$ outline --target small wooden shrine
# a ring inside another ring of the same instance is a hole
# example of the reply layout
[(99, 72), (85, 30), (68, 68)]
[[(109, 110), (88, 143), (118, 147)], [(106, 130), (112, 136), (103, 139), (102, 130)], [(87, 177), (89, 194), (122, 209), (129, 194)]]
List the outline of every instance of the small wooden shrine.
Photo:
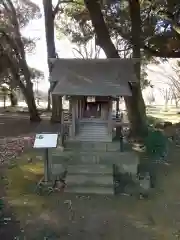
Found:
[(60, 147), (55, 150), (52, 154), (51, 164), (50, 168), (53, 175), (60, 175), (60, 173), (67, 172), (65, 191), (69, 192), (82, 193), (112, 194), (116, 193), (115, 181), (115, 165), (124, 173), (127, 173), (135, 177), (136, 176), (138, 160), (136, 156), (133, 152), (121, 152), (120, 141), (113, 141), (113, 134), (118, 122), (112, 118), (112, 109), (113, 103), (119, 96), (131, 96), (131, 85), (137, 82), (134, 72), (132, 59), (93, 59), (89, 60), (79, 59), (52, 59), (52, 70), (50, 80), (53, 86), (52, 94), (58, 96), (65, 96), (69, 101), (69, 111), (72, 119), (67, 123), (62, 113), (61, 127), (65, 128), (68, 123), (68, 137), (62, 142), (60, 140)]
[(108, 142), (112, 141), (112, 135), (115, 124), (112, 118), (112, 104), (119, 96), (131, 96), (131, 84), (136, 83), (136, 78), (134, 72), (132, 59), (92, 59), (88, 60), (80, 59), (52, 59), (53, 66), (50, 81), (55, 84), (52, 94), (60, 96), (65, 96), (69, 99), (70, 107), (70, 113), (72, 117), (72, 123), (70, 127), (69, 136), (71, 140), (90, 141), (101, 141)]

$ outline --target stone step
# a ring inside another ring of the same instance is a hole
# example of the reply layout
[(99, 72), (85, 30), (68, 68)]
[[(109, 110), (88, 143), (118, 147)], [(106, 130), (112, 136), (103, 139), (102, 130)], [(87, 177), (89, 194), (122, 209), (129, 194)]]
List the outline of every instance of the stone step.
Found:
[(81, 125), (77, 128), (82, 129), (107, 129), (108, 125), (94, 124), (83, 124), (85, 125)]
[(93, 165), (101, 164), (110, 165), (112, 166), (114, 164), (127, 166), (131, 165), (136, 166), (139, 162), (138, 156), (133, 152), (110, 152), (100, 151), (96, 152), (92, 151), (93, 152), (87, 151), (66, 151), (62, 152), (58, 151), (56, 152), (54, 151), (52, 155), (52, 163), (54, 164), (63, 163), (67, 163), (68, 165), (85, 164), (90, 164), (88, 165), (95, 164)]
[(78, 132), (77, 136), (78, 135), (84, 137), (93, 137), (91, 136), (96, 137), (104, 137), (108, 136), (108, 133), (104, 132), (100, 132), (96, 131), (97, 132)]
[(78, 129), (78, 134), (83, 137), (87, 137), (94, 136), (94, 137), (96, 136), (100, 138), (100, 136), (102, 137), (106, 137), (108, 134), (108, 130), (107, 126), (103, 125), (95, 124), (83, 124), (85, 125), (80, 125)]
[(96, 130), (99, 131), (105, 131), (106, 132), (108, 128), (107, 126), (95, 126), (89, 125), (91, 126), (83, 126), (78, 128), (80, 132), (81, 130), (84, 131), (92, 131), (90, 130), (94, 131)]
[(111, 175), (112, 177), (113, 173), (113, 169), (112, 166), (100, 165), (100, 164), (98, 165), (69, 165), (67, 169), (68, 169), (68, 174), (74, 174), (72, 175), (80, 174), (78, 175), (83, 174), (87, 174), (88, 176), (91, 175)]
[(108, 132), (108, 128), (100, 128), (96, 127), (94, 128), (91, 127), (87, 128), (79, 128), (78, 131), (81, 132), (96, 132), (96, 131), (104, 133)]
[(94, 131), (80, 131), (78, 132), (77, 133), (77, 134), (82, 136), (86, 136), (87, 133), (87, 136), (104, 136), (108, 135), (108, 132), (104, 132)]
[(68, 187), (68, 185), (65, 189), (65, 192), (69, 193), (73, 193), (85, 195), (91, 194), (104, 195), (114, 195), (114, 190), (113, 188), (101, 187), (82, 187), (78, 186), (74, 187)]
[(104, 127), (108, 126), (108, 123), (106, 122), (99, 121), (99, 122), (95, 120), (96, 121), (87, 121), (89, 122), (85, 121), (80, 123), (79, 126), (80, 127), (86, 126), (87, 127), (97, 126)]
[(83, 187), (112, 187), (113, 189), (113, 176), (111, 175), (104, 175), (106, 176), (101, 175), (97, 176), (98, 175), (92, 175), (90, 176), (86, 174), (82, 175), (77, 175), (67, 174), (66, 181), (67, 188), (68, 187), (78, 187), (76, 186)]
[(87, 137), (83, 136), (85, 137), (79, 136), (77, 136), (76, 139), (77, 140), (84, 142), (88, 142), (97, 141), (98, 139), (98, 142), (109, 142), (112, 140), (106, 137), (101, 137), (103, 138), (99, 137)]
[(83, 150), (92, 152), (93, 151), (116, 151), (120, 152), (120, 144), (117, 140), (117, 142), (97, 142), (91, 141), (87, 142), (73, 141), (66, 141), (65, 144), (65, 151), (71, 149), (75, 151), (81, 151)]
[(79, 129), (79, 131), (77, 132), (82, 133), (86, 133), (84, 132), (93, 133), (99, 133), (104, 134), (108, 132), (107, 129), (102, 129), (96, 128), (98, 129), (94, 128), (93, 129), (91, 128), (87, 129), (85, 128), (83, 129)]
[[(68, 152), (64, 152), (53, 154), (52, 159), (52, 163), (54, 164), (63, 163), (67, 162), (68, 165), (73, 165), (82, 164), (88, 165), (95, 164), (93, 165), (101, 164), (112, 165), (115, 160), (111, 161), (112, 159), (112, 153), (110, 154), (106, 154), (103, 152), (99, 152), (98, 154), (89, 152), (82, 152), (66, 151)], [(116, 161), (119, 161), (119, 158), (116, 158)]]

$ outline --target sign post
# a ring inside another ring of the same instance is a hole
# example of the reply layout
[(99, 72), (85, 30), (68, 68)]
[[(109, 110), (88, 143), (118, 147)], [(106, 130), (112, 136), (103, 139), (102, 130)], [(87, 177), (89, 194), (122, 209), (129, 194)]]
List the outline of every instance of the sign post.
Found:
[(44, 182), (45, 184), (49, 182), (50, 177), (49, 170), (50, 166), (49, 159), (49, 149), (52, 149), (57, 147), (58, 135), (59, 134), (42, 133), (44, 134), (36, 134), (36, 136), (34, 144), (34, 148), (37, 149), (44, 149)]

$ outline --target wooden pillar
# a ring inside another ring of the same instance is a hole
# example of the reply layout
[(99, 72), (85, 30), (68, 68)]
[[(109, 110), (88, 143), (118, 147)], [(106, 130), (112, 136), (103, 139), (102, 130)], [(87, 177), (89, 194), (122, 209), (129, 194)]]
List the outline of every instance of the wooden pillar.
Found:
[(64, 133), (64, 111), (62, 111), (61, 116), (61, 127), (60, 140), (60, 146), (64, 146), (64, 136), (65, 138)]
[(79, 119), (82, 119), (82, 99), (80, 99), (79, 102)]
[(85, 104), (85, 97), (82, 97), (81, 100), (80, 108), (81, 108), (80, 112), (81, 116), (81, 119), (84, 118)]
[(75, 137), (76, 131), (76, 101), (77, 103), (76, 98), (72, 97), (72, 137)]
[(112, 99), (110, 99), (108, 103), (109, 107), (108, 108), (108, 131), (109, 135), (112, 135)]
[(106, 104), (101, 104), (101, 119), (103, 120), (107, 120), (106, 117), (107, 113)]
[(75, 100), (75, 104), (76, 118), (80, 117), (79, 116), (79, 110), (78, 112), (79, 108), (78, 105), (79, 107), (79, 99), (77, 99)]
[(116, 118), (118, 116), (119, 110), (119, 98), (120, 97), (116, 98)]
[(69, 112), (72, 113), (72, 97), (70, 97), (69, 100)]

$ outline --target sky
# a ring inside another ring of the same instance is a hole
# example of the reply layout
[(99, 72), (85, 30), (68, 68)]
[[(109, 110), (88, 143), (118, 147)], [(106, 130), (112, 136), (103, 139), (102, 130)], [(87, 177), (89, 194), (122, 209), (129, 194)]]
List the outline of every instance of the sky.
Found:
[[(46, 44), (44, 24), (44, 20), (42, 4), (42, 0), (32, 0), (40, 6), (42, 17), (41, 19), (31, 21), (27, 27), (21, 33), (27, 37), (38, 39), (36, 42), (36, 48), (32, 54), (27, 54), (27, 58), (28, 64), (32, 67), (36, 68), (44, 72), (46, 78), (39, 83), (39, 89), (44, 92), (47, 92), (48, 86), (49, 88), (48, 76), (47, 55)], [(152, 85), (156, 85), (156, 89), (153, 90), (157, 97), (157, 101), (163, 101), (163, 97), (159, 92), (159, 88), (167, 88), (167, 79), (166, 74), (173, 74), (172, 69), (169, 63), (164, 63), (166, 64), (161, 64), (157, 66), (153, 64), (148, 65), (148, 71), (147, 69), (148, 77), (152, 81)], [(59, 41), (56, 37), (55, 45), (56, 43), (56, 48), (58, 55), (62, 58), (74, 58), (73, 50), (73, 46), (66, 37), (62, 37)], [(144, 93), (145, 97), (152, 90), (148, 87)], [(54, 0), (55, 4), (57, 0)], [(100, 56), (103, 57), (103, 54)]]
[[(41, 10), (42, 16), (40, 19), (31, 21), (26, 28), (22, 30), (22, 34), (26, 36), (27, 37), (38, 39), (36, 42), (36, 47), (33, 53), (31, 54), (27, 54), (27, 58), (28, 64), (32, 67), (36, 68), (44, 72), (45, 76), (45, 78), (42, 83), (39, 83), (39, 88), (43, 91), (47, 91), (48, 87), (49, 87), (48, 76), (47, 55), (46, 40), (45, 35), (44, 16), (43, 11), (42, 0), (32, 0), (32, 2), (34, 2), (39, 5), (39, 6)], [(61, 40), (58, 40), (57, 37), (55, 38), (56, 50), (58, 54), (61, 58), (74, 58), (73, 47), (76, 47), (66, 38), (68, 37), (62, 36)], [(104, 57), (104, 53), (103, 55), (101, 51), (100, 57)], [(53, 0), (54, 4), (58, 1), (57, 0)]]
[[(33, 52), (34, 53), (28, 54), (27, 53), (27, 58), (28, 64), (32, 67), (36, 68), (44, 72), (45, 76), (45, 78), (42, 83), (39, 84), (39, 88), (43, 91), (47, 91), (49, 85), (48, 78), (47, 54), (47, 52), (45, 34), (44, 20), (42, 4), (42, 0), (34, 0), (32, 1), (39, 5), (41, 10), (42, 16), (40, 19), (31, 21), (26, 28), (22, 30), (22, 34), (26, 36), (27, 37), (38, 39), (36, 42), (36, 47)], [(61, 58), (73, 58), (74, 55), (72, 50), (73, 46), (72, 45), (67, 38), (63, 37), (60, 41), (56, 39), (55, 43), (57, 52)], [(56, 2), (56, 0), (53, 1)]]

